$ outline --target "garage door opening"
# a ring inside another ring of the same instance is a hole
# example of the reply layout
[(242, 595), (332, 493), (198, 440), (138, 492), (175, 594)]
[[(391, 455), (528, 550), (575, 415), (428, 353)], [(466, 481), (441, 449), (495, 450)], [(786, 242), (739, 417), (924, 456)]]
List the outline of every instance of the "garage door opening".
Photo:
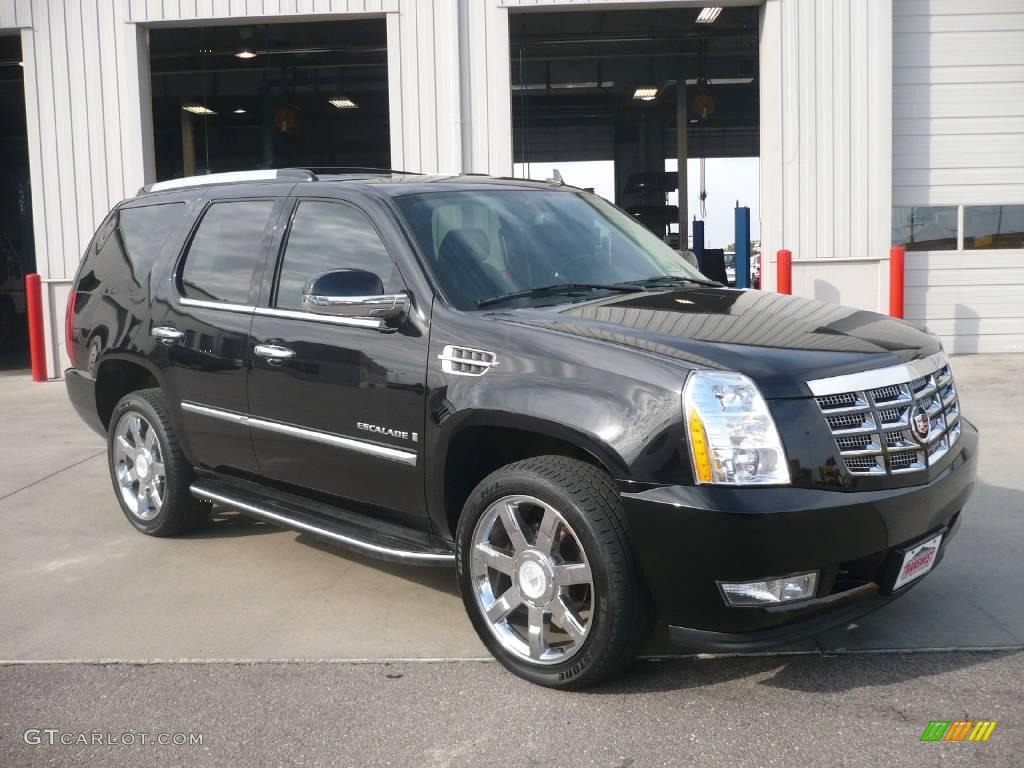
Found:
[(24, 81), (20, 40), (19, 36), (0, 36), (0, 112), (5, 118), (0, 124), (0, 204), (0, 370), (23, 370), (29, 365), (25, 307), (24, 275), (36, 272), (31, 209)]
[[(758, 94), (758, 8), (728, 6), (710, 21), (702, 21), (701, 8), (613, 11), (523, 12), (510, 16), (514, 156), (516, 176), (545, 179), (557, 169), (568, 184), (589, 187), (632, 213), (677, 248), (680, 216), (689, 223), (685, 247), (692, 246), (692, 218), (704, 220), (704, 245), (728, 250), (734, 243), (735, 205), (751, 207), (751, 237), (758, 246), (759, 99)], [(678, 158), (681, 148), (688, 159), (685, 183), (688, 193), (683, 212), (678, 209)], [(701, 206), (702, 175), (708, 195)]]
[(211, 172), (288, 167), (322, 168), (352, 166), (388, 168), (390, 159), (387, 75), (386, 26), (383, 19), (242, 26), (159, 29), (151, 30), (150, 46), (156, 173), (158, 180)]

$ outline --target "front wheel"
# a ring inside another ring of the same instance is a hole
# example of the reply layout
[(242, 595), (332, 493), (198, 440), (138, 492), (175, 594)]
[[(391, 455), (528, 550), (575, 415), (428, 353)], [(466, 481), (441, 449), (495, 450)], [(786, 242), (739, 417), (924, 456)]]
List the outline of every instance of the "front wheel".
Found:
[(621, 504), (613, 480), (602, 470), (572, 458), (545, 455), (500, 467), (480, 483), (467, 500), (458, 527), (457, 568), (464, 602), (474, 627), (490, 652), (512, 672), (530, 681), (549, 687), (571, 689), (586, 687), (614, 675), (631, 662), (648, 632), (649, 601), (625, 532)]

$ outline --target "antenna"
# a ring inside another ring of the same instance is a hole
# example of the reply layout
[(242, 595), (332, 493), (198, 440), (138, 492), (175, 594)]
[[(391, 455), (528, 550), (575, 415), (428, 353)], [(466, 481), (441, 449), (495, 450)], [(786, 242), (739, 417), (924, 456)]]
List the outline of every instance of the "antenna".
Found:
[(552, 178), (546, 179), (546, 183), (555, 184), (564, 187), (565, 183), (561, 174), (557, 168), (553, 169), (553, 174)]

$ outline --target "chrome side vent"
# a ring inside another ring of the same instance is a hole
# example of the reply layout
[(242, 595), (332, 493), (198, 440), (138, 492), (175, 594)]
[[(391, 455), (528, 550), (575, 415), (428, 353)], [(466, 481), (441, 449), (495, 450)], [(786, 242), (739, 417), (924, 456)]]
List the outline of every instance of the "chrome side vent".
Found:
[(469, 376), (482, 376), (489, 370), (499, 364), (494, 353), (482, 350), (451, 345), (446, 345), (438, 357), (442, 362), (442, 371), (449, 374)]

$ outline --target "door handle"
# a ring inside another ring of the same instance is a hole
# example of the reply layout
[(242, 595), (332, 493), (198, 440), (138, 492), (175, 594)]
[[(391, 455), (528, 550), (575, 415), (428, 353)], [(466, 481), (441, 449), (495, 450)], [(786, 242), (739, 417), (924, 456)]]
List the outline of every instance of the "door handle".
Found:
[(259, 356), (266, 358), (271, 364), (283, 362), (285, 360), (293, 358), (295, 354), (294, 350), (282, 346), (269, 344), (257, 344), (254, 348), (254, 353)]
[(158, 327), (154, 327), (151, 332), (151, 336), (161, 342), (168, 345), (174, 344), (184, 338), (185, 334), (184, 332), (175, 328), (167, 326), (162, 326)]

